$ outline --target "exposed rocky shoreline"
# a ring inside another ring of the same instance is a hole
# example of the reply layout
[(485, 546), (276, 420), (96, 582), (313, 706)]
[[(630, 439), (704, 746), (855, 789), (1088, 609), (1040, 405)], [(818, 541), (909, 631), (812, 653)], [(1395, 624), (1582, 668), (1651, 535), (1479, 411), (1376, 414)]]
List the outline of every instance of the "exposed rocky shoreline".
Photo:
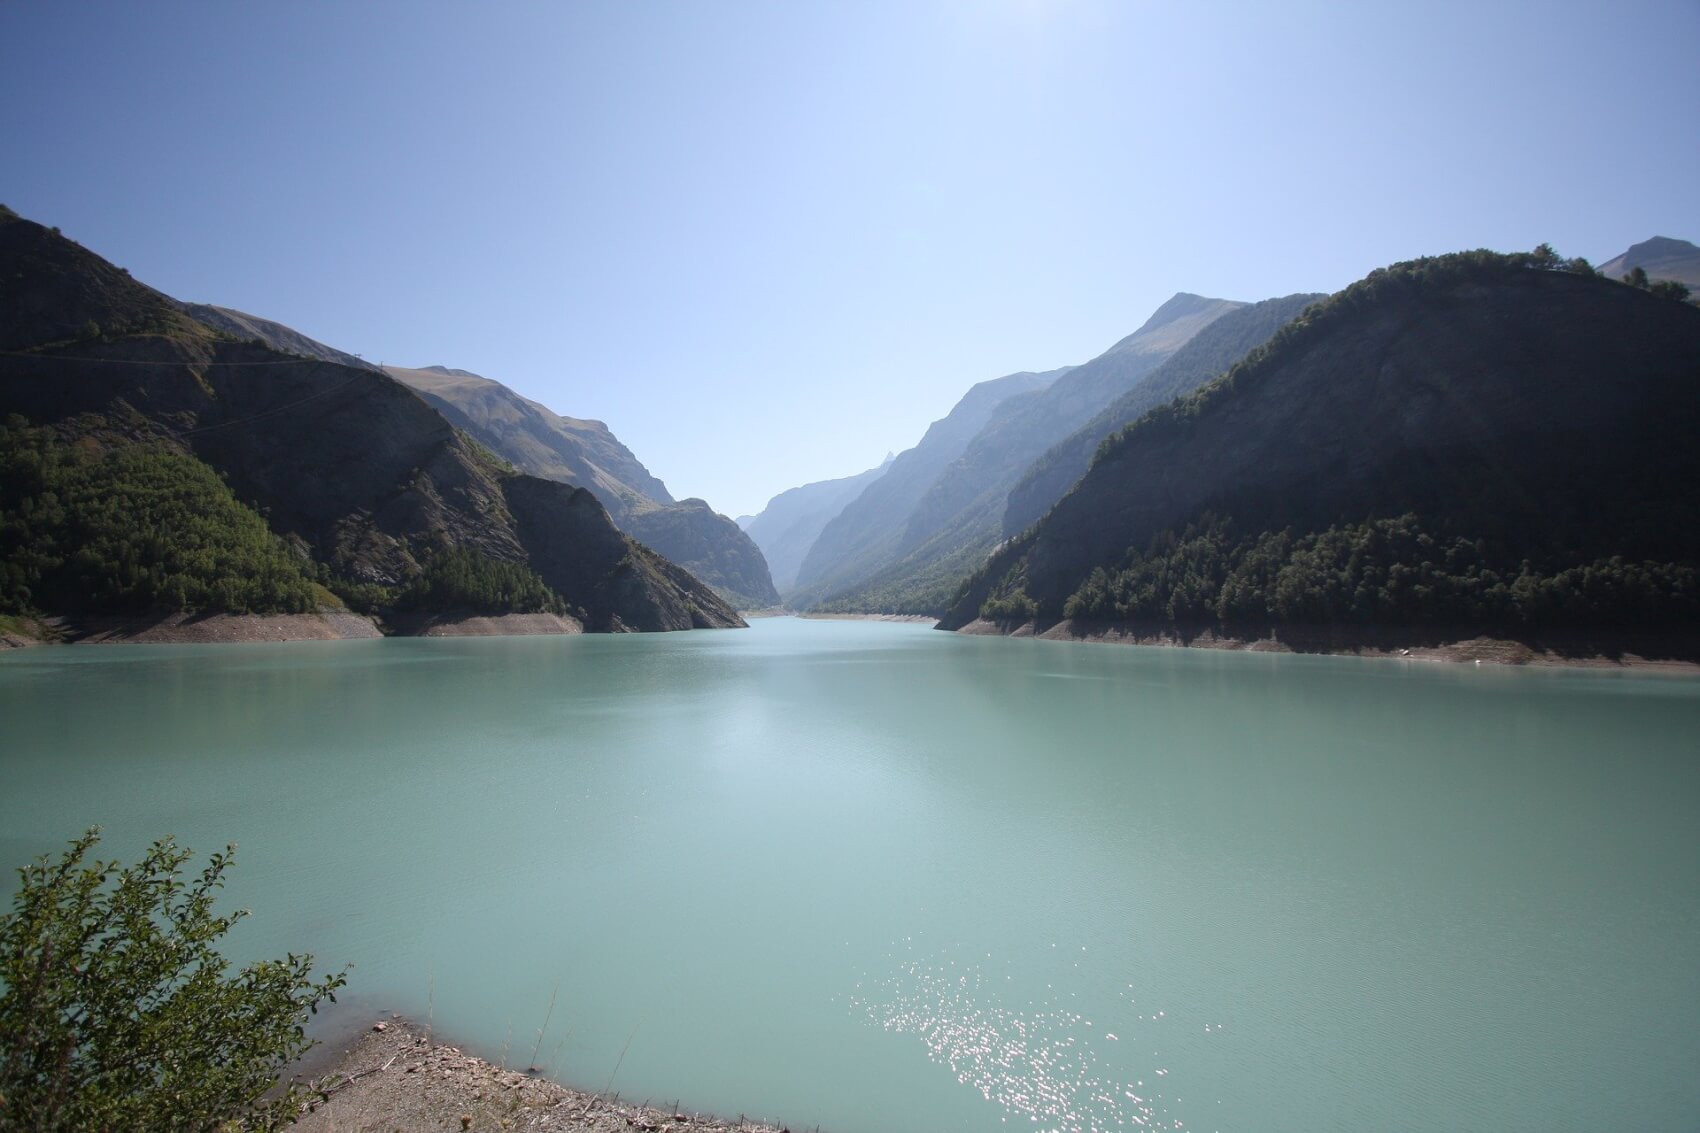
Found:
[(184, 612), (126, 617), (12, 619), (18, 628), (0, 630), (0, 648), (58, 643), (81, 644), (213, 644), (374, 639), (385, 636), (468, 637), (519, 635), (573, 635), (585, 633), (582, 622), (573, 617), (545, 613), (493, 615), (444, 614), (399, 616), (383, 621), (349, 611), (328, 609), (309, 614), (193, 614)]
[(1211, 627), (1192, 632), (1172, 626), (1081, 622), (1067, 619), (1044, 627), (1032, 622), (1014, 626), (979, 618), (955, 631), (972, 635), (1005, 636), (1080, 643), (1216, 649), (1234, 651), (1299, 653), (1461, 663), (1641, 669), (1700, 675), (1700, 643), (1677, 635), (1634, 635), (1615, 637), (1604, 643), (1579, 634), (1546, 637), (1523, 641), (1489, 636), (1467, 629), (1396, 627), (1282, 627), (1261, 638), (1226, 635)]
[(579, 1091), (541, 1077), (533, 1070), (506, 1069), (447, 1044), (433, 1041), (423, 1029), (394, 1017), (371, 1026), (309, 1081), (328, 1095), (290, 1128), (310, 1133), (348, 1133), (352, 1131), (435, 1130), (492, 1133), (496, 1131), (570, 1131), (574, 1133), (629, 1133), (633, 1131), (687, 1133), (790, 1133), (781, 1125), (702, 1115), (676, 1105), (637, 1104)]

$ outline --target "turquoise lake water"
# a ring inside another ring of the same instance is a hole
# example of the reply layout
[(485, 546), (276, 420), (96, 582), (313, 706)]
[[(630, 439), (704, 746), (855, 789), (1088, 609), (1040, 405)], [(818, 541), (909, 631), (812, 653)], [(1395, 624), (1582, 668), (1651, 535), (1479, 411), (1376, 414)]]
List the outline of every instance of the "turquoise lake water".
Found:
[(1700, 1119), (1700, 680), (1606, 672), (1525, 670), (965, 638), (915, 626), (782, 619), (735, 631), (577, 638), (414, 639), (254, 646), (41, 648), (0, 657), (0, 866), (15, 866), (101, 823), (104, 853), (129, 858), (161, 833), (204, 852), (239, 842), (229, 899), (255, 910), (230, 941), (240, 958), (310, 949), (327, 965), (354, 964), (342, 1023), (400, 1010), (485, 1056), (540, 1063), (571, 1084), (844, 1133), (999, 1130), (1694, 1130)]

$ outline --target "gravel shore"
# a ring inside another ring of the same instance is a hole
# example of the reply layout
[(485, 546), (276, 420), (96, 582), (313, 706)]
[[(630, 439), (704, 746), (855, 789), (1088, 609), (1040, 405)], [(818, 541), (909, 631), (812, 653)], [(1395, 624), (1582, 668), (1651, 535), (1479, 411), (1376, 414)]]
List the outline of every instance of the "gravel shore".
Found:
[(443, 1130), (488, 1133), (499, 1131), (571, 1131), (575, 1133), (712, 1133), (790, 1133), (783, 1126), (700, 1115), (682, 1107), (632, 1103), (574, 1090), (522, 1069), (505, 1069), (452, 1046), (431, 1041), (422, 1029), (401, 1020), (386, 1020), (372, 1026), (312, 1079), (328, 1096), (290, 1128), (308, 1133), (381, 1133)]

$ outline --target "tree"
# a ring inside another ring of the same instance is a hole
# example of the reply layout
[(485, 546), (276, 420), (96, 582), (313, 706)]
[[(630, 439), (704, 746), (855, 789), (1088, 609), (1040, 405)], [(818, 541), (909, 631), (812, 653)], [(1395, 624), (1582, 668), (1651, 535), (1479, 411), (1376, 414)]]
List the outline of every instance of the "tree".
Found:
[(1636, 266), (1629, 272), (1622, 277), (1623, 281), (1631, 286), (1644, 290), (1649, 288), (1649, 278), (1644, 268), (1640, 266)]
[(60, 1131), (279, 1129), (298, 1114), (305, 1094), (294, 1084), (268, 1098), (283, 1070), (311, 1047), (303, 1023), (346, 982), (341, 972), (313, 980), (311, 955), (258, 962), (231, 976), (215, 944), (247, 910), (217, 917), (211, 907), (235, 848), (214, 855), (196, 878), (186, 881), (182, 868), (192, 855), (168, 838), (155, 842), (139, 863), (122, 869), (117, 861), (85, 861), (99, 838), (91, 829), (54, 862), (45, 856), (18, 870), (22, 883), (11, 912), (0, 919), (0, 1129)]

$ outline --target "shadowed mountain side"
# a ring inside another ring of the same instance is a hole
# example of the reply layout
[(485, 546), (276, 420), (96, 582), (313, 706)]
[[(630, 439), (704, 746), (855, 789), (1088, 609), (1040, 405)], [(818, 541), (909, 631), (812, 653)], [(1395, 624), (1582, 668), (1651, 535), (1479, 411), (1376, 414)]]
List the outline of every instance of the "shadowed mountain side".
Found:
[(591, 489), (620, 528), (711, 585), (729, 602), (747, 608), (763, 608), (779, 602), (765, 560), (756, 544), (731, 520), (716, 513), (701, 500), (675, 502), (666, 489), (601, 422), (564, 417), (493, 380), (466, 371), (435, 366), (418, 369), (387, 367), (387, 373), (408, 385), (449, 420), (525, 473)]
[(895, 458), (890, 454), (881, 465), (853, 476), (803, 485), (773, 496), (759, 515), (745, 518), (739, 523), (761, 549), (771, 571), (775, 587), (784, 595), (794, 584), (804, 558), (826, 525), (886, 471)]
[(1019, 394), (1044, 388), (1069, 371), (1067, 367), (1042, 373), (1023, 372), (975, 384), (945, 417), (933, 422), (916, 446), (897, 455), (883, 475), (876, 479), (824, 527), (799, 568), (795, 589), (787, 599), (801, 609), (872, 574), (889, 561), (908, 516), (950, 461), (956, 460), (1003, 400)]
[(1228, 312), (1207, 326), (1143, 379), (1088, 422), (1033, 463), (1010, 492), (1000, 528), (1005, 538), (1020, 533), (1060, 499), (1085, 473), (1103, 440), (1156, 406), (1189, 393), (1224, 372), (1311, 304), (1327, 297), (1320, 294), (1299, 294), (1243, 306)]
[[(323, 570), (326, 581), (400, 588), (420, 577), (430, 562), (462, 552), (476, 552), (477, 560), (542, 567), (571, 588), (556, 593), (594, 626), (664, 628), (742, 622), (703, 585), (663, 566), (619, 534), (591, 496), (544, 495), (494, 460), (405, 387), (381, 372), (288, 355), (250, 342), (231, 340), (186, 317), (176, 303), (59, 235), (31, 222), (0, 216), (0, 339), (12, 353), (0, 359), (0, 414), (14, 413), (96, 453), (147, 441), (156, 449), (187, 453), (215, 469), (240, 501), (251, 504), (310, 570)], [(557, 521), (563, 528), (546, 562), (531, 561), (539, 530)], [(512, 498), (526, 500), (525, 530), (516, 525)], [(64, 337), (64, 324), (85, 326), (77, 337)], [(696, 607), (687, 617), (681, 593)]]
[(1551, 261), (1478, 252), (1401, 264), (1375, 273), (1301, 316), (1227, 374), (1188, 399), (1162, 406), (1112, 438), (1075, 489), (971, 579), (941, 625), (958, 629), (984, 614), (1016, 621), (1190, 610), (1242, 617), (1263, 628), (1312, 610), (1312, 620), (1458, 621), (1457, 611), (1557, 629), (1594, 617), (1632, 618), (1693, 606), (1684, 589), (1700, 554), (1700, 508), (1692, 488), (1700, 476), (1700, 310), (1597, 277), (1547, 269)]
[(704, 500), (693, 498), (674, 503), (636, 507), (626, 514), (620, 527), (643, 544), (654, 549), (714, 587), (729, 602), (742, 609), (760, 609), (778, 605), (779, 596), (770, 578), (768, 565), (756, 543), (729, 518), (714, 511)]
[[(1168, 300), (1136, 331), (1087, 363), (1072, 368), (1044, 387), (1010, 397), (999, 403), (959, 457), (945, 466), (884, 543), (882, 557), (863, 557), (860, 578), (841, 575), (816, 603), (823, 609), (850, 612), (941, 613), (954, 591), (954, 578), (979, 565), (998, 539), (1007, 494), (1034, 460), (1164, 361), (1195, 334), (1242, 304), (1181, 293)], [(879, 598), (866, 586), (879, 577)]]
[(1637, 267), (1645, 271), (1650, 280), (1671, 280), (1681, 283), (1700, 294), (1700, 248), (1688, 241), (1666, 237), (1654, 237), (1630, 248), (1624, 253), (1608, 261), (1597, 269), (1602, 274), (1617, 281)]
[(585, 489), (531, 476), (513, 476), (504, 480), (505, 498), (534, 571), (558, 593), (589, 596), (586, 608), (607, 612), (601, 619), (591, 618), (587, 629), (649, 631), (682, 628), (714, 628), (743, 624), (735, 611), (685, 569), (615, 530), (595, 496)]

